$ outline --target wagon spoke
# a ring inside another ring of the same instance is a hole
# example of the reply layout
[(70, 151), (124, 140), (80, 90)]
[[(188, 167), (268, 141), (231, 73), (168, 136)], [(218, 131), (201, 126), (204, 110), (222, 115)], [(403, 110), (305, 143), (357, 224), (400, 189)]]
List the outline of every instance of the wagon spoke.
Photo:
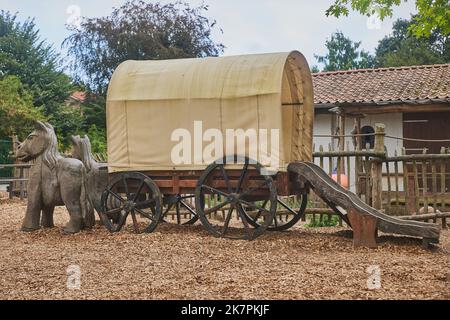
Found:
[(232, 189), (230, 183), (229, 178), (224, 167), (224, 165), (221, 165), (220, 168), (222, 172), (222, 175), (226, 183), (227, 188), (229, 193), (232, 193)]
[(126, 202), (126, 200), (124, 199), (119, 195), (110, 189), (106, 189), (108, 193), (109, 193), (114, 197), (120, 201), (122, 202)]
[(239, 205), (238, 203), (239, 208), (237, 208), (237, 211), (244, 225), (245, 232), (247, 233), (248, 237), (248, 239), (251, 239), (252, 237), (252, 233), (251, 231), (245, 215), (245, 210), (240, 203)]
[(125, 175), (122, 176), (122, 181), (125, 191), (126, 197), (127, 195), (127, 200), (130, 200), (131, 197), (129, 191), (128, 185), (125, 178)]
[(214, 193), (225, 196), (226, 197), (227, 197), (230, 195), (222, 191), (212, 187), (206, 185), (202, 185), (201, 188), (205, 188)]
[(246, 161), (243, 170), (242, 168), (242, 172), (239, 178), (238, 184), (236, 189), (236, 193), (239, 193), (246, 175), (248, 169), (248, 165), (249, 165), (248, 161)]
[(230, 207), (230, 209), (228, 211), (225, 221), (224, 225), (224, 229), (222, 230), (222, 234), (221, 234), (223, 237), (228, 230), (229, 226), (230, 219), (231, 221), (232, 213), (234, 208), (232, 207)]
[(149, 205), (154, 204), (156, 202), (157, 198), (158, 197), (154, 197), (151, 199), (135, 203), (135, 207), (140, 209), (144, 209), (149, 207)]
[(188, 205), (184, 202), (185, 201), (180, 200), (180, 204), (190, 212), (191, 214), (196, 215), (198, 214)]
[[(262, 213), (261, 209), (260, 211), (259, 209), (255, 217), (255, 218), (252, 219), (256, 222), (260, 217)], [(262, 205), (263, 208), (264, 206), (264, 209), (268, 201), (269, 200), (267, 200), (266, 199)]]
[(277, 214), (278, 213), (275, 213), (274, 218), (274, 223), (275, 227), (278, 227)]
[(181, 224), (180, 206), (180, 204), (178, 201), (176, 204), (176, 210), (177, 224)]
[(223, 202), (211, 208), (204, 210), (205, 214), (209, 214), (214, 212), (217, 211), (222, 208), (226, 205), (230, 203), (230, 199), (229, 201), (228, 199)]
[(110, 210), (105, 213), (107, 215), (112, 215), (116, 214), (121, 213), (123, 209), (121, 208), (116, 208), (111, 210)]
[(121, 216), (120, 214), (119, 221), (117, 223), (117, 228), (120, 229), (124, 224), (128, 216), (129, 212), (127, 211), (126, 210), (124, 214), (124, 211), (121, 211)]
[(151, 214), (147, 213), (140, 209), (135, 207), (134, 210), (142, 215), (147, 218), (153, 221), (156, 221), (154, 217)]
[(262, 213), (261, 209), (260, 211), (259, 209), (256, 215), (253, 219), (255, 222), (259, 219)]
[(188, 199), (195, 198), (195, 195), (186, 195), (184, 196), (180, 196), (180, 201), (183, 200)]
[(240, 195), (239, 197), (241, 198), (251, 194), (252, 193), (259, 190), (260, 189), (265, 186), (269, 183), (269, 180), (265, 180), (265, 181), (256, 187), (251, 188), (241, 194)]
[(136, 216), (134, 209), (133, 211), (132, 209), (131, 213), (133, 224), (133, 228), (134, 226), (135, 233), (139, 234), (140, 233), (139, 228), (139, 227)]
[(262, 207), (250, 202), (240, 199), (239, 198), (239, 203), (244, 204), (249, 207), (253, 209), (257, 209), (262, 212), (262, 211), (270, 213), (270, 210), (266, 209), (267, 208)]
[(294, 215), (296, 215), (299, 213), (295, 211), (288, 206), (285, 202), (278, 198), (277, 201), (280, 204), (286, 209)]
[(135, 201), (137, 200), (142, 189), (145, 183), (145, 182), (146, 181), (142, 180), (133, 198), (133, 202), (137, 202)]
[(168, 205), (166, 210), (164, 212), (162, 216), (164, 216), (168, 213), (169, 213), (172, 208), (173, 208), (174, 204), (173, 203), (169, 205)]

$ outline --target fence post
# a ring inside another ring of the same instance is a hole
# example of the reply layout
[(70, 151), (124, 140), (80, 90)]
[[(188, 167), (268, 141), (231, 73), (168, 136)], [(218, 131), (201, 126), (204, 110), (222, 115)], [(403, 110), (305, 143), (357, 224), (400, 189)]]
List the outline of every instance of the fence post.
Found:
[[(382, 159), (373, 159), (371, 166), (372, 190), (372, 206), (376, 209), (382, 209), (382, 163), (383, 165)], [(378, 152), (381, 153), (385, 152), (384, 143), (385, 129), (385, 125), (380, 123), (375, 123), (375, 137), (374, 152)]]

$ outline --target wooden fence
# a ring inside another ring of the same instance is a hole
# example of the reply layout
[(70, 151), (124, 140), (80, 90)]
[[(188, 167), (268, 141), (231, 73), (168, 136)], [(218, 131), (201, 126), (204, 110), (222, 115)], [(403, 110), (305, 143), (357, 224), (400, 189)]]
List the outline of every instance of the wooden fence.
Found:
[(10, 177), (0, 177), (0, 184), (4, 184), (8, 185), (7, 190), (10, 199), (16, 196), (21, 198), (19, 199), (24, 199), (26, 196), (27, 185), (28, 181), (29, 169), (31, 166), (31, 164), (0, 164), (0, 169), (13, 168), (13, 175)]
[[(375, 208), (382, 210), (389, 215), (406, 216), (405, 219), (437, 220), (442, 218), (442, 224), (446, 227), (446, 219), (450, 214), (450, 150), (443, 147), (439, 154), (428, 154), (426, 149), (420, 154), (413, 154), (407, 155), (404, 148), (390, 157), (387, 153), (384, 142), (385, 136), (384, 125), (377, 124), (375, 132), (375, 142), (372, 150), (368, 145), (363, 149), (359, 148), (360, 144), (356, 142), (354, 150), (350, 150), (349, 143), (344, 149), (341, 145), (338, 151), (334, 150), (330, 144), (327, 151), (323, 146), (314, 147), (313, 161), (317, 164), (338, 182), (357, 194), (364, 201)], [(320, 199), (311, 194), (307, 212), (312, 215), (314, 220), (318, 214), (320, 222), (325, 215), (330, 218), (333, 213)], [(25, 196), (26, 180), (28, 176), (28, 168), (19, 166), (15, 168), (14, 178), (19, 179), (11, 183), (11, 187), (15, 195)], [(346, 137), (358, 140), (368, 134), (357, 134)], [(295, 197), (291, 197), (287, 200), (295, 207)], [(101, 161), (105, 160), (104, 156), (96, 154), (96, 158)], [(329, 135), (325, 137), (336, 138), (342, 138), (345, 136), (335, 136)]]
[[(368, 204), (390, 215), (405, 216), (415, 216), (419, 220), (425, 220), (442, 218), (442, 226), (446, 227), (446, 219), (449, 215), (450, 207), (450, 151), (443, 146), (439, 154), (428, 154), (425, 148), (421, 154), (413, 154), (407, 155), (404, 148), (392, 156), (388, 155), (384, 143), (385, 134), (383, 125), (377, 124), (375, 132), (375, 144), (373, 150), (367, 146), (362, 151), (358, 148), (350, 151), (348, 145), (344, 150), (334, 151), (330, 144), (325, 152), (323, 146), (319, 146), (319, 151), (313, 153), (314, 162), (320, 166), (339, 183), (347, 187)], [(322, 202), (313, 196), (311, 206), (316, 208), (325, 207)], [(364, 135), (352, 135), (353, 138)]]

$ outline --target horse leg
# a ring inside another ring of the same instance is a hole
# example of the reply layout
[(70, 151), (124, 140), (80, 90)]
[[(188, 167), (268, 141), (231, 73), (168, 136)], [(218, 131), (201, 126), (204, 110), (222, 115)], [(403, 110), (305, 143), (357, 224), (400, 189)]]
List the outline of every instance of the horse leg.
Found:
[(30, 179), (28, 186), (28, 196), (26, 213), (21, 227), (21, 231), (27, 232), (31, 232), (40, 229), (40, 220), (42, 204), (42, 199), (41, 201), (42, 193), (39, 181), (35, 181), (34, 179)]
[(65, 204), (70, 216), (70, 220), (69, 221), (64, 228), (64, 233), (69, 234), (77, 233), (81, 230), (82, 226), (82, 215), (81, 206), (79, 202), (80, 201), (73, 201), (69, 202), (65, 202)]
[(41, 209), (39, 205), (33, 204), (28, 204), (27, 207), (26, 213), (21, 227), (21, 231), (28, 232), (32, 232), (37, 230), (40, 229), (40, 223)]
[(44, 207), (42, 211), (41, 224), (44, 228), (50, 228), (54, 227), (53, 215), (54, 211), (54, 207), (50, 206), (51, 207)]
[(70, 217), (69, 221), (64, 228), (64, 233), (69, 234), (77, 233), (83, 228), (82, 210), (80, 202), (80, 188), (79, 184), (74, 183), (65, 185), (63, 183), (61, 186), (61, 197), (68, 211)]

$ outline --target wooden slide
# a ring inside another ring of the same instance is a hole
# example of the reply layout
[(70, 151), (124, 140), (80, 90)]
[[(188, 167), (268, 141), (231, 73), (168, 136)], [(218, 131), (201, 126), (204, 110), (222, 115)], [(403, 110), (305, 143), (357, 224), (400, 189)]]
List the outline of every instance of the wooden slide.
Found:
[(440, 226), (436, 224), (414, 221), (406, 221), (384, 214), (368, 205), (364, 202), (354, 193), (344, 188), (335, 181), (324, 171), (318, 166), (310, 162), (295, 162), (288, 165), (288, 171), (297, 176), (297, 183), (306, 184), (348, 223), (353, 228), (353, 238), (354, 246), (377, 247), (376, 240), (378, 230), (388, 233), (418, 237), (423, 239), (423, 245), (427, 246), (431, 243), (439, 243)]

